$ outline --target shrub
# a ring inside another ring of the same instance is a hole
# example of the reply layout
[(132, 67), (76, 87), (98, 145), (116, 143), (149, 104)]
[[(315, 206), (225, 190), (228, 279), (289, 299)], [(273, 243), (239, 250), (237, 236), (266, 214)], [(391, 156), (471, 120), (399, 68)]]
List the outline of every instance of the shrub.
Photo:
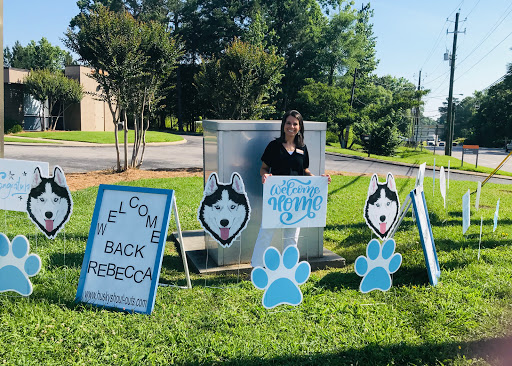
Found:
[(327, 131), (326, 134), (326, 143), (329, 144), (334, 144), (338, 142), (339, 142), (338, 136), (333, 132), (331, 131)]
[[(396, 148), (400, 145), (401, 141), (399, 132), (392, 120), (392, 116), (387, 116), (375, 121), (364, 120), (355, 124), (354, 127), (354, 134), (359, 137), (359, 139), (364, 151), (373, 154), (386, 156), (390, 156), (394, 154)], [(365, 134), (369, 139), (362, 138)]]
[(19, 122), (15, 120), (5, 119), (4, 124), (4, 134), (9, 134), (22, 132), (23, 131), (23, 127), (22, 126)]
[(19, 133), (23, 131), (23, 127), (19, 124), (16, 124), (11, 127), (11, 128), (7, 130), (7, 134), (14, 134)]

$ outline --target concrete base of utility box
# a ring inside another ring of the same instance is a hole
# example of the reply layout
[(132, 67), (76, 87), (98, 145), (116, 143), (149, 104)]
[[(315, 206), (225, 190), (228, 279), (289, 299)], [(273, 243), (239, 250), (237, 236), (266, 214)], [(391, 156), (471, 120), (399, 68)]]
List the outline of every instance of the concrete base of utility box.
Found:
[[(211, 255), (208, 255), (205, 245), (204, 232), (203, 230), (182, 231), (183, 241), (183, 246), (185, 250), (189, 267), (190, 270), (200, 274), (230, 274), (245, 273), (249, 274), (252, 269), (250, 263), (244, 263), (219, 266), (214, 260)], [(323, 247), (323, 256), (313, 258), (311, 257), (307, 259), (311, 266), (312, 270), (317, 270), (324, 269), (328, 267), (335, 268), (341, 268), (345, 267), (346, 263), (345, 259), (328, 250)], [(178, 235), (175, 231), (173, 234), (173, 240), (177, 242)], [(306, 260), (305, 256), (301, 255), (301, 260)]]

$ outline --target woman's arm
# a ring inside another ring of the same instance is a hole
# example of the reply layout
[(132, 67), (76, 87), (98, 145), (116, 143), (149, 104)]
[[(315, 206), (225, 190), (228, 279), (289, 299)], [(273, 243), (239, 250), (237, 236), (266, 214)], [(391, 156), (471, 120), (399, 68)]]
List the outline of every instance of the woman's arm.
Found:
[[(305, 170), (304, 168), (304, 175), (309, 176), (313, 176), (313, 175), (307, 167)], [(328, 178), (328, 183), (332, 182), (331, 181), (331, 178), (329, 174), (323, 174), (320, 176), (324, 176)]]
[(262, 178), (262, 184), (264, 184), (267, 178), (268, 177), (272, 175), (272, 174), (269, 173), (270, 169), (270, 167), (264, 162), (262, 162), (262, 165), (260, 169), (260, 174)]

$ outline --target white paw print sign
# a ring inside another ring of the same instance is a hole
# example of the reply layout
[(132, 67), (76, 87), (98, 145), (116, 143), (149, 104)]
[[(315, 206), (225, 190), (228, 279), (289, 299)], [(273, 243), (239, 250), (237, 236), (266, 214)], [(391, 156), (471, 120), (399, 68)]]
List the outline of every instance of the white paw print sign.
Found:
[(254, 286), (261, 290), (265, 290), (262, 300), (262, 304), (267, 309), (271, 309), (279, 305), (284, 304), (295, 306), (299, 305), (303, 299), (303, 295), (298, 286), (305, 283), (309, 277), (311, 270), (310, 264), (306, 261), (299, 262), (300, 255), (296, 246), (290, 245), (284, 250), (283, 255), (274, 247), (268, 247), (264, 253), (264, 263), (265, 267), (255, 267), (251, 273), (251, 279)]
[(356, 259), (354, 267), (356, 273), (363, 278), (360, 284), (360, 292), (365, 293), (375, 290), (387, 291), (391, 288), (392, 280), (390, 275), (396, 272), (402, 264), (402, 256), (398, 253), (394, 253), (396, 245), (394, 239), (388, 239), (381, 245), (378, 240), (373, 239), (367, 244), (366, 256), (360, 256)]
[(30, 246), (26, 237), (21, 235), (16, 236), (11, 243), (5, 234), (0, 233), (0, 292), (13, 291), (24, 296), (29, 296), (32, 292), (33, 288), (29, 278), (36, 275), (41, 270), (41, 259), (35, 254), (29, 254), (30, 250)]

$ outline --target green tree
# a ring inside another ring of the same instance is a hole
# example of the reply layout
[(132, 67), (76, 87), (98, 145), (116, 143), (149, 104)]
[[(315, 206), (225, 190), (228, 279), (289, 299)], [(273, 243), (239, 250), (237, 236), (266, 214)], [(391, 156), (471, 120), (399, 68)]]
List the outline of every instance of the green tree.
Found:
[(279, 107), (282, 110), (294, 108), (297, 94), (306, 83), (306, 78), (311, 78), (317, 81), (323, 81), (324, 71), (320, 55), (322, 39), (321, 35), (328, 22), (326, 15), (324, 15), (318, 2), (314, 0), (286, 0), (280, 1), (260, 0), (262, 13), (269, 30), (266, 36), (266, 43), (275, 47), (276, 53), (284, 58), (286, 62), (283, 72), (284, 76), (282, 80)]
[(57, 115), (50, 115), (50, 130), (55, 130), (58, 119), (63, 116), (65, 109), (74, 103), (79, 103), (83, 97), (83, 87), (75, 80), (68, 78), (60, 72), (52, 72), (48, 70), (32, 70), (24, 81), (26, 89), (34, 98), (42, 103), (48, 102), (50, 114), (58, 105), (58, 110)]
[(137, 21), (128, 11), (112, 12), (99, 4), (95, 9), (87, 13), (83, 13), (75, 20), (78, 30), (68, 29), (66, 45), (80, 56), (94, 70), (91, 75), (99, 84), (102, 90), (100, 97), (108, 103), (114, 121), (117, 159), (117, 170), (121, 171), (118, 138), (118, 124), (122, 121), (124, 136), (124, 170), (128, 169), (128, 149), (127, 145), (128, 115), (133, 117), (136, 134), (130, 166), (134, 167), (142, 164), (145, 147), (145, 132), (149, 125), (149, 118), (152, 114), (154, 106), (161, 97), (162, 86), (174, 67), (180, 54), (180, 46), (162, 24), (154, 22), (145, 23)]
[(18, 68), (39, 70), (46, 69), (53, 72), (64, 69), (68, 65), (75, 64), (70, 53), (56, 46), (52, 46), (44, 36), (38, 43), (32, 40), (26, 47), (22, 46), (17, 40), (11, 50), (8, 46), (4, 50), (4, 66)]
[(203, 62), (200, 72), (196, 75), (195, 80), (202, 103), (206, 106), (206, 113), (213, 118), (242, 119), (259, 119), (263, 116), (274, 113), (275, 109), (271, 102), (272, 98), (279, 90), (279, 84), (282, 77), (283, 59), (274, 53), (267, 53), (262, 48), (235, 39), (226, 49), (221, 57)]
[(473, 133), (472, 138), (473, 141), (483, 146), (496, 147), (502, 147), (506, 138), (510, 139), (512, 136), (512, 64), (509, 64), (504, 79), (500, 82), (492, 86), (482, 93), (475, 93), (475, 113), (471, 121), (472, 129)]
[(349, 114), (349, 106), (350, 93), (349, 89), (332, 86), (320, 82), (316, 82), (312, 79), (307, 79), (307, 84), (298, 92), (297, 103), (298, 107), (304, 114), (305, 119), (327, 122), (328, 129), (338, 135), (340, 143), (343, 137), (342, 132), (350, 121)]
[(370, 154), (374, 154), (388, 156), (392, 155), (401, 142), (399, 131), (394, 122), (395, 115), (388, 115), (376, 120), (371, 120), (366, 116), (354, 124), (354, 134), (358, 136), (364, 151)]
[(400, 136), (405, 135), (409, 132), (412, 119), (411, 108), (421, 106), (420, 97), (429, 91), (417, 91), (412, 83), (403, 78), (396, 78), (388, 75), (383, 77), (371, 77), (366, 84), (358, 90), (358, 94), (354, 104), (357, 113), (355, 115), (354, 134), (367, 151), (384, 155), (392, 154), (400, 142)]

